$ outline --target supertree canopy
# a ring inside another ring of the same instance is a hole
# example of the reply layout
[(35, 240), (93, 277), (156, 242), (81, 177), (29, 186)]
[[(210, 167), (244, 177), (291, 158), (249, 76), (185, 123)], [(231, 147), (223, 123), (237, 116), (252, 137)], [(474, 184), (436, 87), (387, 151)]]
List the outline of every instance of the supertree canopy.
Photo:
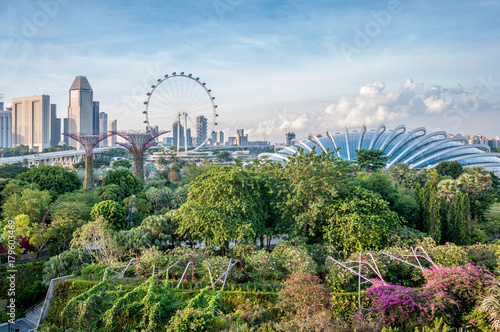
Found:
[(84, 186), (86, 189), (90, 189), (94, 187), (94, 154), (93, 152), (95, 147), (102, 141), (113, 134), (109, 133), (107, 134), (101, 133), (97, 134), (89, 133), (63, 133), (63, 135), (70, 137), (84, 146), (86, 158), (85, 159), (85, 169)]
[(116, 143), (120, 145), (127, 149), (133, 154), (134, 158), (134, 173), (144, 184), (144, 152), (151, 147), (159, 144), (154, 140), (158, 137), (170, 131), (155, 131), (151, 132), (133, 131), (115, 131), (111, 134), (115, 134), (128, 141), (124, 143), (118, 142)]

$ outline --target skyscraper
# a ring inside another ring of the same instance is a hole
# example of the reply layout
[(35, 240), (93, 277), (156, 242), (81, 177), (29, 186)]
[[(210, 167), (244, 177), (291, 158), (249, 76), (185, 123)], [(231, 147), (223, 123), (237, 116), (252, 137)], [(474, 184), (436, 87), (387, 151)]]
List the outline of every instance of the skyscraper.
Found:
[(292, 144), (292, 140), (295, 139), (296, 136), (295, 133), (291, 132), (286, 132), (285, 137), (286, 140), (285, 145), (287, 146), (291, 146)]
[[(115, 119), (116, 120), (111, 120), (109, 123), (109, 131), (117, 131), (117, 120)], [(115, 148), (117, 140), (117, 135), (113, 135), (112, 137), (111, 135), (110, 146)]]
[[(64, 118), (63, 121), (63, 133), (68, 133), (69, 127), (69, 120), (68, 118)], [(69, 145), (69, 138), (68, 136), (64, 136), (63, 138), (65, 145)]]
[[(180, 147), (184, 147), (184, 127), (181, 123), (180, 127), (178, 124), (178, 120), (173, 123), (172, 130), (173, 138), (173, 142), (172, 144), (178, 148)], [(176, 140), (178, 140), (178, 136), (179, 136), (180, 143)], [(178, 133), (178, 131), (180, 131), (179, 134)]]
[(207, 119), (203, 116), (200, 116), (196, 117), (196, 145), (198, 146), (202, 144), (207, 138)]
[(15, 98), (12, 101), (12, 146), (26, 145), (31, 149), (40, 152), (45, 148), (50, 147), (51, 130), (50, 95), (38, 95), (29, 97)]
[(223, 131), (219, 131), (218, 134), (218, 139), (219, 145), (224, 145), (224, 133)]
[[(95, 127), (98, 122), (94, 113), (93, 91), (86, 77), (84, 76), (77, 76), (70, 88), (69, 93), (68, 122), (68, 133), (96, 133)], [(72, 139), (69, 139), (68, 145), (72, 146), (78, 149), (82, 148), (79, 143)]]
[(8, 108), (5, 111), (3, 108), (3, 102), (0, 102), (0, 148), (12, 148), (12, 110)]
[[(100, 112), (99, 115), (99, 133), (102, 134), (107, 134), (108, 132), (108, 117), (107, 113), (103, 112)], [(107, 147), (108, 145), (108, 138), (107, 138), (100, 142), (99, 146), (102, 147)]]
[(50, 146), (56, 146), (60, 143), (61, 137), (61, 119), (57, 117), (57, 108), (56, 104), (52, 104), (50, 105), (51, 109), (51, 131)]
[(248, 143), (248, 135), (245, 135), (244, 133), (244, 129), (238, 129), (237, 132), (236, 141), (236, 145), (240, 146), (249, 144)]
[(216, 144), (217, 142), (217, 134), (214, 130), (211, 135), (211, 144), (214, 146), (218, 144)]
[(92, 128), (93, 126), (93, 131), (91, 131), (95, 134), (99, 134), (100, 132), (100, 113), (99, 102), (97, 101), (93, 101), (93, 123)]

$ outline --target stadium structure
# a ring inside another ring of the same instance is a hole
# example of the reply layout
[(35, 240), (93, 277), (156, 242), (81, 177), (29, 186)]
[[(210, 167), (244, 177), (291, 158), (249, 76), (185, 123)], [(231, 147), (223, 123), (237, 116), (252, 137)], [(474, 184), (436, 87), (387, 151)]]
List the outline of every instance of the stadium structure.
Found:
[(459, 136), (449, 138), (445, 131), (427, 132), (426, 128), (421, 127), (408, 131), (404, 125), (400, 125), (390, 131), (383, 123), (378, 128), (370, 130), (364, 125), (358, 130), (350, 130), (346, 128), (343, 132), (326, 132), (326, 136), (318, 135), (303, 141), (294, 140), (292, 146), (286, 147), (274, 153), (263, 153), (259, 155), (259, 159), (269, 159), (277, 161), (288, 161), (288, 157), (302, 151), (315, 151), (319, 154), (323, 151), (335, 151), (337, 157), (346, 160), (356, 160), (356, 150), (367, 149), (376, 149), (384, 151), (386, 156), (390, 158), (386, 165), (386, 169), (398, 163), (408, 164), (410, 169), (416, 170), (433, 168), (443, 161), (457, 161), (465, 167), (473, 167), (478, 166), (500, 175), (500, 153), (492, 153), (488, 144), (468, 144), (468, 138)]

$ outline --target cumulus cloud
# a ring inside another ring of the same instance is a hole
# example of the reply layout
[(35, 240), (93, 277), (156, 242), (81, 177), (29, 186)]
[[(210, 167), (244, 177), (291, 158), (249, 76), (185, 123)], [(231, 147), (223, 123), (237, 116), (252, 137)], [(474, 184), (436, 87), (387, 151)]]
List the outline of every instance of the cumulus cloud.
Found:
[(411, 79), (407, 79), (401, 87), (393, 91), (386, 91), (384, 82), (378, 81), (361, 87), (358, 94), (343, 96), (322, 111), (312, 112), (293, 112), (287, 111), (275, 112), (273, 118), (259, 123), (258, 127), (252, 130), (251, 132), (262, 137), (267, 137), (278, 129), (283, 130), (294, 131), (301, 136), (320, 133), (327, 129), (338, 129), (344, 127), (357, 127), (363, 124), (370, 126), (377, 126), (382, 123), (403, 119), (411, 115), (426, 114), (433, 115), (446, 113), (451, 114), (471, 105), (477, 104), (478, 97), (477, 91), (465, 89), (459, 85), (453, 88), (446, 88), (436, 85), (431, 85), (426, 89), (423, 83), (415, 82)]

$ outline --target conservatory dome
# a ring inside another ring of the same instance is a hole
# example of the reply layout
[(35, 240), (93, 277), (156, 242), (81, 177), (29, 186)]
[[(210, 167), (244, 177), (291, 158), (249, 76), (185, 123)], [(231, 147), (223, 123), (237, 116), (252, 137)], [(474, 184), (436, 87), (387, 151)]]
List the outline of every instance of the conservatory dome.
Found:
[(465, 167), (473, 167), (478, 166), (500, 175), (500, 153), (492, 153), (488, 144), (469, 144), (468, 138), (459, 136), (449, 138), (445, 131), (427, 132), (426, 128), (421, 127), (408, 131), (404, 125), (400, 125), (393, 129), (387, 129), (384, 123), (377, 128), (368, 130), (364, 124), (359, 130), (350, 130), (346, 128), (341, 132), (334, 132), (327, 131), (325, 136), (318, 135), (303, 141), (294, 140), (292, 146), (282, 148), (274, 153), (263, 153), (259, 155), (259, 159), (269, 159), (277, 161), (288, 161), (288, 157), (297, 153), (301, 149), (307, 152), (314, 149), (318, 154), (324, 151), (336, 151), (336, 156), (345, 160), (356, 160), (356, 150), (367, 149), (376, 149), (384, 151), (386, 156), (390, 158), (386, 165), (386, 169), (398, 163), (408, 164), (410, 169), (416, 169), (433, 168), (443, 161), (457, 161)]

